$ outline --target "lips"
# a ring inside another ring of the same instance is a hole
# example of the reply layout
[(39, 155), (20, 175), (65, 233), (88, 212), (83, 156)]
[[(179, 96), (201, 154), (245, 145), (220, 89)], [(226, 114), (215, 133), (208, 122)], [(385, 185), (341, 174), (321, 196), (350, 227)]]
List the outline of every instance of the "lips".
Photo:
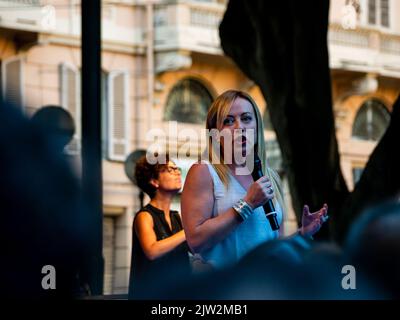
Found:
[(246, 144), (247, 140), (245, 136), (240, 136), (239, 138), (235, 139), (235, 144), (244, 145)]

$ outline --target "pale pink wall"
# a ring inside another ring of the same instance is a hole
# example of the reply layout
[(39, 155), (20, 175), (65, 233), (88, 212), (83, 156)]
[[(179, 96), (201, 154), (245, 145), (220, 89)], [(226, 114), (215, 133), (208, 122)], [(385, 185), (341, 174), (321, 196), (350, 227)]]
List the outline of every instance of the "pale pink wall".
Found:
[(138, 6), (134, 7), (125, 5), (114, 5), (115, 15), (115, 22), (118, 26), (122, 27), (131, 28), (142, 28), (146, 26), (146, 12), (144, 6)]
[(342, 9), (346, 2), (345, 0), (332, 0), (330, 1), (329, 16), (329, 22), (332, 23), (341, 23), (342, 11)]
[(59, 72), (59, 65), (62, 63), (66, 63), (78, 69), (80, 68), (80, 49), (66, 46), (45, 45), (43, 46), (35, 46), (27, 52), (24, 68), (25, 72), (25, 90), (26, 106), (32, 110), (42, 107), (40, 106), (51, 104), (60, 105)]

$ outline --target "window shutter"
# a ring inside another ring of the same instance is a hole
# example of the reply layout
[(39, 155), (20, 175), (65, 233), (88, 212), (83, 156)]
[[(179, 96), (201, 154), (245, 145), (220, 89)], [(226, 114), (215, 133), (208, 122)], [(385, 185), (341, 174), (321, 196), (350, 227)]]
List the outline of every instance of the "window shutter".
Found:
[(66, 146), (65, 151), (69, 154), (73, 154), (75, 155), (80, 154), (81, 148), (81, 119), (80, 96), (80, 85), (79, 72), (73, 67), (66, 64), (60, 64), (60, 77), (61, 99), (61, 103), (62, 107), (66, 109), (72, 116), (74, 120), (76, 130), (73, 138), (71, 142)]
[(368, 0), (368, 23), (371, 24), (376, 24), (377, 11), (376, 0)]
[(129, 106), (128, 99), (129, 101), (128, 73), (123, 71), (113, 71), (109, 73), (108, 86), (109, 91), (108, 100), (107, 116), (108, 122), (107, 129), (107, 153), (110, 160), (124, 161), (129, 151)]
[(2, 91), (3, 99), (22, 108), (24, 104), (23, 97), (23, 63), (21, 57), (13, 57), (2, 61)]
[(389, 0), (381, 0), (381, 25), (385, 27), (389, 27), (390, 22), (389, 19), (389, 10), (390, 12), (389, 4)]

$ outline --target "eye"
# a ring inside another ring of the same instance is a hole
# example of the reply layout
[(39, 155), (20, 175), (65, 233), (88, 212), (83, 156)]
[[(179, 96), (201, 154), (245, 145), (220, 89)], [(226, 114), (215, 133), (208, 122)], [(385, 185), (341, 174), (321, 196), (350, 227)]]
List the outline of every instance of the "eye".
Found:
[(234, 123), (234, 119), (230, 118), (226, 118), (223, 123), (225, 125), (232, 125)]
[(242, 121), (246, 123), (247, 123), (251, 122), (253, 118), (252, 117), (251, 115), (246, 115), (242, 117)]

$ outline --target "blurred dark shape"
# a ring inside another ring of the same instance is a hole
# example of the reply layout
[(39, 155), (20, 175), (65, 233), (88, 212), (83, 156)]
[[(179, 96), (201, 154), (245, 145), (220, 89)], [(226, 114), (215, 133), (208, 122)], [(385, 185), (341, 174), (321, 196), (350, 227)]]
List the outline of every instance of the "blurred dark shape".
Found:
[(49, 105), (44, 106), (40, 109), (32, 116), (31, 121), (36, 124), (43, 128), (46, 132), (48, 137), (56, 147), (58, 150), (62, 151), (67, 144), (71, 141), (75, 132), (75, 124), (73, 119), (70, 113), (66, 110), (59, 106)]
[[(388, 201), (386, 202), (369, 208), (356, 220), (351, 228), (345, 244), (345, 255), (347, 263), (354, 265), (358, 273), (360, 273), (376, 287), (381, 298), (400, 299), (400, 203), (397, 201)], [(360, 286), (363, 286), (363, 282), (357, 281)]]
[(245, 256), (231, 271), (232, 277), (236, 276), (236, 283), (224, 293), (227, 299), (262, 300), (288, 299), (305, 298), (308, 292), (303, 292), (309, 288), (305, 275), (301, 275), (304, 256), (313, 246), (313, 242), (307, 238), (300, 235), (290, 237), (276, 240), (264, 243)]
[(137, 183), (135, 177), (135, 170), (137, 161), (143, 156), (146, 155), (146, 150), (141, 149), (137, 149), (129, 154), (126, 159), (124, 165), (124, 167), (125, 173), (130, 180), (133, 184), (137, 185)]
[[(1, 172), (0, 197), (0, 240), (4, 247), (0, 252), (1, 298), (33, 299), (72, 298), (83, 294), (85, 242), (88, 224), (82, 208), (79, 184), (62, 154), (56, 150), (40, 127), (27, 120), (18, 109), (2, 103), (0, 110), (0, 117), (2, 121), (0, 128), (0, 168)], [(42, 279), (47, 275), (42, 273), (42, 268), (47, 265), (55, 266), (56, 274), (56, 289), (43, 290)]]
[[(226, 269), (193, 276), (185, 280), (183, 285), (171, 287), (160, 294), (161, 299), (249, 300), (323, 300), (378, 299), (384, 296), (368, 278), (357, 272), (357, 290), (345, 290), (342, 286), (343, 277), (342, 268), (346, 263), (342, 251), (336, 244), (329, 242), (318, 242), (312, 241), (299, 235), (295, 235), (287, 238), (279, 239), (262, 244), (247, 255), (236, 265)], [(362, 281), (362, 285), (358, 287), (358, 281)]]
[[(229, 293), (228, 299), (278, 300), (307, 299), (322, 299), (318, 293), (321, 291), (318, 269), (309, 267), (307, 257), (322, 245), (298, 234), (293, 236), (268, 242), (259, 246), (245, 257), (232, 271), (232, 275), (241, 275), (235, 286), (226, 291)], [(322, 268), (331, 263), (322, 258), (317, 268)]]
[[(378, 299), (382, 297), (381, 292), (361, 273), (355, 270), (355, 282), (356, 287), (353, 289), (343, 287), (347, 282), (348, 271), (346, 272), (349, 262), (344, 257), (343, 250), (334, 243), (324, 242), (316, 245), (304, 258), (304, 266), (305, 276), (309, 282), (309, 289), (307, 299), (330, 300), (365, 300)], [(361, 287), (360, 283), (364, 284)]]
[[(197, 290), (200, 288), (195, 285), (194, 279), (198, 279), (190, 274), (190, 268), (189, 263), (184, 264), (176, 249), (175, 252), (170, 253), (166, 256), (156, 259), (150, 267), (148, 272), (141, 272), (140, 277), (140, 281), (134, 274), (135, 270), (131, 269), (130, 280), (130, 285), (128, 299), (133, 300), (182, 300), (195, 299), (194, 295), (198, 294)], [(211, 295), (204, 295), (202, 299), (212, 299)]]
[(307, 276), (304, 265), (304, 255), (311, 250), (314, 244), (311, 240), (299, 235), (283, 239), (279, 239), (262, 244), (245, 256), (237, 265), (221, 270), (217, 270), (203, 274), (196, 275), (186, 281), (186, 287), (182, 286), (168, 293), (168, 296), (177, 299), (255, 300), (296, 299), (304, 299), (312, 296), (311, 291), (313, 288), (309, 282), (310, 280)]
[[(129, 154), (126, 159), (124, 163), (124, 169), (125, 173), (132, 183), (137, 186), (137, 183), (135, 177), (135, 170), (136, 164), (139, 159), (146, 154), (146, 150), (141, 149), (137, 149)], [(140, 207), (143, 207), (144, 203), (143, 204), (144, 198), (144, 193), (143, 191), (139, 189), (139, 197)]]

